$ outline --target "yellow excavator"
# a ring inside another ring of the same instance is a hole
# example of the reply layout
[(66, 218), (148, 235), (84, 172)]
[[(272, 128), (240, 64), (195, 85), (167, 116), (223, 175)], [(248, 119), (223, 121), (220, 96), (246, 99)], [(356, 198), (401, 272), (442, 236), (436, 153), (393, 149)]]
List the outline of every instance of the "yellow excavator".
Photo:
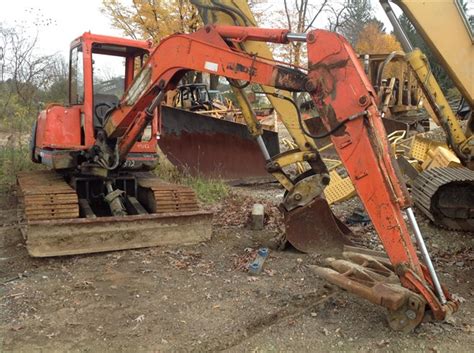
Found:
[[(449, 229), (470, 231), (474, 230), (474, 143), (472, 109), (474, 105), (474, 74), (473, 70), (474, 50), (474, 28), (467, 15), (460, 0), (427, 2), (412, 0), (395, 0), (391, 1), (401, 8), (447, 72), (462, 96), (465, 103), (470, 107), (471, 115), (463, 129), (458, 118), (451, 108), (432, 72), (426, 56), (419, 49), (412, 46), (398, 20), (388, 0), (381, 0), (380, 2), (390, 21), (405, 53), (405, 60), (413, 71), (428, 103), (427, 108), (432, 111), (431, 117), (445, 132), (447, 144), (457, 156), (464, 167), (458, 168), (431, 168), (419, 174), (414, 180), (412, 192), (416, 206), (435, 223)], [(442, 17), (444, 21), (438, 21)]]
[[(463, 230), (474, 230), (474, 221), (472, 211), (474, 188), (474, 142), (472, 117), (464, 130), (449, 104), (431, 71), (427, 57), (419, 50), (411, 45), (388, 1), (380, 1), (391, 22), (405, 52), (389, 54), (386, 64), (391, 60), (405, 58), (426, 98), (425, 106), (433, 120), (445, 131), (448, 145), (455, 153), (465, 168), (433, 168), (419, 174), (413, 185), (413, 195), (415, 204), (435, 223), (450, 229)], [(436, 55), (463, 96), (465, 101), (472, 109), (474, 92), (473, 76), (471, 63), (474, 58), (473, 31), (464, 13), (460, 0), (431, 2), (424, 2), (413, 0), (396, 0), (395, 2), (405, 13)], [(192, 0), (191, 2), (197, 7), (205, 24), (215, 24), (245, 26), (255, 26), (256, 22), (246, 1), (236, 0)], [(275, 98), (273, 88), (261, 87), (280, 116), (294, 116), (294, 109), (288, 101)], [(270, 59), (272, 55), (266, 43), (251, 41), (243, 41), (238, 44), (242, 50)], [(233, 87), (233, 91), (243, 109), (243, 113), (248, 116), (252, 114), (250, 106), (240, 89)], [(292, 136), (296, 127), (289, 125), (286, 127)], [(447, 20), (440, 23), (437, 19), (442, 15)], [(312, 128), (311, 122), (307, 120), (308, 128)], [(281, 92), (285, 96), (289, 96), (288, 92)], [(447, 27), (440, 30), (440, 26)], [(456, 42), (450, 39), (457, 38)], [(381, 102), (383, 115), (383, 102)]]

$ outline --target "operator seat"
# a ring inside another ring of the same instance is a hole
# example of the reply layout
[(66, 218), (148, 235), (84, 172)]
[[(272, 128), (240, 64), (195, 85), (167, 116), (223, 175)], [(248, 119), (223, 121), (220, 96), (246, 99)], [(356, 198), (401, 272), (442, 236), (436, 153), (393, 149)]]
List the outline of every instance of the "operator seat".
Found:
[(97, 93), (99, 94), (94, 94), (93, 99), (94, 99), (93, 114), (94, 130), (102, 128), (104, 124), (104, 120), (109, 109), (109, 107), (117, 107), (119, 103), (119, 99), (117, 96), (110, 94), (105, 94)]

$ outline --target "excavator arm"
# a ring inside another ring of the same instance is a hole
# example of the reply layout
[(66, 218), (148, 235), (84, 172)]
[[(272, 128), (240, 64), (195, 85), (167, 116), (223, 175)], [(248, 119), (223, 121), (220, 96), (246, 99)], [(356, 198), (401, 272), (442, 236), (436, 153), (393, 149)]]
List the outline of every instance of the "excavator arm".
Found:
[[(322, 30), (311, 31), (306, 34), (291, 34), (287, 30), (224, 26), (207, 26), (192, 34), (182, 34), (170, 36), (158, 45), (116, 109), (110, 113), (104, 127), (105, 135), (97, 146), (100, 153), (96, 159), (107, 157), (105, 151), (113, 145), (120, 160), (107, 159), (112, 164), (119, 165), (125, 158), (131, 147), (153, 116), (154, 112), (164, 98), (166, 91), (174, 88), (186, 71), (193, 70), (224, 76), (236, 83), (246, 81), (289, 91), (309, 92), (320, 114), (323, 123), (365, 207), (384, 246), (393, 269), (407, 291), (400, 297), (389, 287), (384, 287), (387, 293), (374, 293), (378, 288), (361, 289), (343, 280), (340, 274), (325, 272), (324, 276), (350, 290), (395, 312), (405, 311), (407, 305), (418, 313), (413, 317), (402, 317), (399, 322), (409, 321), (411, 329), (422, 321), (426, 303), (431, 308), (435, 318), (441, 320), (457, 309), (457, 305), (438, 281), (410, 207), (410, 199), (400, 179), (390, 154), (386, 136), (376, 104), (376, 95), (353, 50), (345, 39), (337, 34)], [(287, 191), (282, 205), (287, 219), (293, 218), (304, 223), (305, 230), (315, 230), (320, 227), (318, 213), (300, 213), (312, 207), (330, 180), (313, 141), (321, 136), (311, 135), (298, 112), (295, 116), (282, 116), (285, 125), (292, 126), (293, 137), (300, 148), (269, 157), (262, 140), (259, 144), (267, 160), (267, 170), (274, 175)], [(309, 61), (307, 72), (239, 51), (232, 43), (246, 40), (261, 41), (285, 44), (291, 40), (306, 41)], [(291, 180), (283, 168), (297, 162), (308, 162), (312, 172)], [(424, 265), (420, 262), (403, 215), (405, 207), (414, 228), (414, 232), (424, 259)], [(256, 128), (257, 121), (251, 117), (246, 121), (250, 129)]]

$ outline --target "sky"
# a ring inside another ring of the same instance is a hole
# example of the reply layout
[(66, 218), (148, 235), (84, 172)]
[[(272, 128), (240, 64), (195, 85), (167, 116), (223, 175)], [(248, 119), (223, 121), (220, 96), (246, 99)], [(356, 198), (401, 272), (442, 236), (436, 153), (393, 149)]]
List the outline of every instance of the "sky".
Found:
[(58, 52), (67, 57), (70, 43), (83, 33), (89, 31), (94, 32), (99, 34), (121, 36), (121, 32), (111, 26), (110, 21), (100, 10), (102, 1), (98, 0), (7, 0), (2, 5), (2, 10), (0, 13), (0, 22), (6, 27), (27, 27), (27, 33), (34, 36), (38, 32), (38, 45), (39, 51), (43, 54), (50, 54)]
[[(32, 36), (38, 35), (38, 51), (42, 54), (60, 53), (67, 57), (71, 41), (85, 32), (90, 31), (94, 33), (106, 35), (121, 36), (122, 32), (112, 27), (109, 18), (100, 12), (102, 0), (8, 0), (3, 2), (0, 14), (0, 22), (6, 27), (19, 27), (26, 28), (27, 33)], [(388, 31), (392, 28), (381, 7), (377, 0), (373, 0), (376, 17), (383, 21)], [(278, 6), (282, 4), (282, 0), (268, 0)]]

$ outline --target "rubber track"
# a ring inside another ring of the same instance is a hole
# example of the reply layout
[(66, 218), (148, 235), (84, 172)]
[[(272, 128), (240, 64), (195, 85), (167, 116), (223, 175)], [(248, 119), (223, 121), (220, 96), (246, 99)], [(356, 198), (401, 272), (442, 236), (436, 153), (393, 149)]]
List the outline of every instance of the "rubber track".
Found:
[[(421, 172), (413, 183), (412, 194), (415, 205), (432, 221), (436, 224), (444, 228), (451, 230), (474, 231), (474, 218), (449, 218), (442, 215), (437, 209), (439, 209), (438, 205), (431, 203), (437, 200), (436, 194), (442, 186), (453, 183), (451, 187), (455, 187), (460, 184), (474, 184), (474, 171), (466, 168), (434, 168)], [(465, 205), (463, 206), (472, 209), (474, 205)], [(456, 203), (455, 199), (452, 203)]]

